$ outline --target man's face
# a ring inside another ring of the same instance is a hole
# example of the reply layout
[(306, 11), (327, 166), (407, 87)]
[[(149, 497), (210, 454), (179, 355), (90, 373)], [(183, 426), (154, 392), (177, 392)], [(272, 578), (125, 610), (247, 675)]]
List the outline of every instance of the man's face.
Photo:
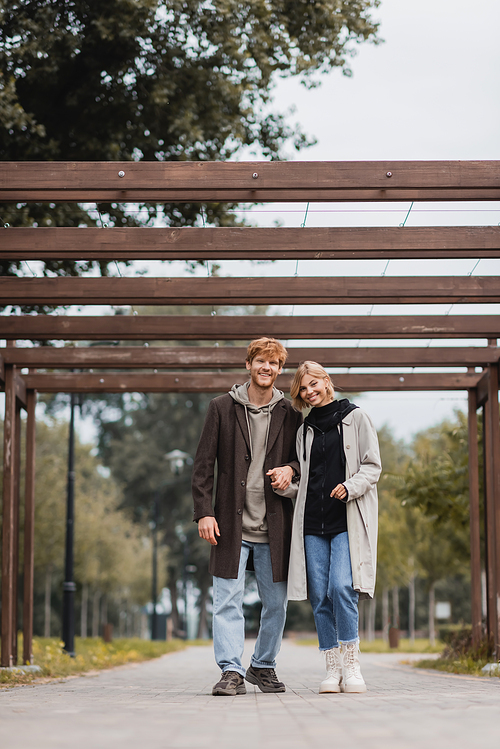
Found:
[(254, 385), (260, 388), (272, 388), (277, 377), (282, 371), (279, 360), (266, 354), (255, 356), (252, 362), (246, 362), (246, 367), (250, 374), (251, 380)]

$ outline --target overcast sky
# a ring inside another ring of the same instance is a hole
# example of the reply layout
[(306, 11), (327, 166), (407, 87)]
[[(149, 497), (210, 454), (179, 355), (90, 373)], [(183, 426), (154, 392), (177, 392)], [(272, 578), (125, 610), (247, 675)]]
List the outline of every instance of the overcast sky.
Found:
[[(384, 0), (376, 13), (381, 21), (380, 35), (386, 42), (381, 45), (361, 45), (352, 65), (354, 76), (348, 79), (334, 71), (316, 90), (307, 91), (295, 81), (281, 81), (276, 92), (276, 103), (285, 108), (294, 103), (297, 109), (295, 117), (306, 131), (316, 136), (318, 143), (299, 157), (316, 160), (394, 160), (500, 159), (500, 44), (498, 38), (500, 23), (500, 1), (494, 0)], [(398, 436), (405, 437), (451, 414), (456, 406), (465, 407), (466, 393), (379, 394), (364, 395), (362, 401), (379, 426), (387, 421)], [(407, 225), (500, 224), (500, 203), (489, 204), (415, 205)], [(364, 213), (353, 211), (360, 206), (341, 206), (346, 214), (308, 214), (307, 225), (397, 225), (404, 220), (409, 206), (367, 206)], [(500, 275), (500, 261), (483, 261), (475, 268), (475, 261), (456, 260), (445, 263), (422, 261), (391, 261), (387, 275), (468, 274), (474, 269), (474, 275)], [(359, 275), (357, 263), (331, 263), (327, 272), (338, 275)], [(381, 262), (363, 263), (363, 273), (381, 274)], [(410, 310), (417, 314), (448, 311), (438, 306)], [(293, 216), (299, 224), (304, 214), (284, 214), (285, 224), (290, 225)], [(392, 314), (396, 309), (376, 307), (372, 314)], [(315, 275), (318, 271), (299, 266), (299, 274)], [(467, 308), (455, 305), (450, 314), (464, 313)], [(459, 341), (439, 342), (435, 345), (457, 345)], [(500, 312), (496, 305), (487, 312)]]
[[(386, 41), (380, 45), (360, 44), (357, 55), (352, 61), (353, 77), (347, 79), (337, 70), (322, 79), (321, 87), (308, 91), (296, 81), (280, 80), (275, 88), (275, 108), (286, 112), (292, 105), (297, 109), (292, 117), (308, 134), (317, 136), (318, 144), (298, 155), (290, 150), (287, 157), (304, 160), (500, 160), (500, 45), (497, 34), (500, 27), (500, 0), (384, 0), (374, 15), (381, 20), (380, 36)], [(486, 275), (500, 275), (500, 260), (463, 260), (447, 261), (391, 261), (387, 268), (385, 261), (305, 261), (254, 265), (244, 262), (225, 262), (221, 272), (230, 275), (382, 275)], [(453, 407), (465, 407), (466, 393), (375, 393), (362, 396), (359, 402), (372, 414), (378, 427), (387, 422), (397, 436), (407, 438), (453, 413)], [(410, 204), (340, 205), (311, 204), (307, 213), (307, 226), (398, 226), (406, 218)], [(407, 225), (500, 225), (500, 202), (476, 204), (416, 204), (407, 218)], [(285, 226), (300, 226), (305, 220), (307, 205), (266, 205), (253, 210), (250, 220), (259, 226), (272, 226), (277, 219)], [(367, 305), (356, 307), (315, 307), (275, 308), (277, 314), (402, 314), (403, 308)], [(434, 305), (404, 308), (405, 313), (426, 314), (481, 312), (480, 307)], [(148, 275), (185, 275), (184, 263), (148, 263)], [(364, 345), (364, 341), (323, 341), (319, 345)], [(438, 341), (430, 345), (460, 345), (463, 341)], [(97, 308), (80, 309), (81, 314), (101, 314)], [(419, 345), (417, 341), (393, 342), (388, 345)], [(500, 312), (499, 305), (489, 305), (488, 312)], [(122, 269), (123, 275), (134, 275), (134, 268)], [(290, 346), (315, 342), (289, 341)], [(370, 345), (387, 345), (373, 340)], [(487, 343), (475, 340), (470, 345)]]

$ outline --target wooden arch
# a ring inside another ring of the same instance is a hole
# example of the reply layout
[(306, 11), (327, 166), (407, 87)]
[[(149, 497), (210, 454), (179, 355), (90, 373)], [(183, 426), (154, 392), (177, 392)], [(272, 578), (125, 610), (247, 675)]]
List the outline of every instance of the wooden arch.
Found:
[[(477, 408), (483, 407), (484, 419), (486, 568), (487, 578), (487, 633), (494, 639), (497, 659), (500, 654), (500, 433), (498, 397), (500, 319), (495, 315), (266, 317), (158, 316), (73, 317), (62, 315), (0, 316), (0, 339), (7, 339), (7, 347), (0, 351), (0, 379), (6, 394), (4, 441), (1, 666), (17, 663), (21, 409), (27, 409), (24, 551), (23, 662), (31, 662), (33, 581), (35, 410), (36, 392), (224, 391), (234, 382), (234, 375), (223, 371), (241, 367), (245, 349), (192, 347), (16, 348), (15, 340), (128, 340), (187, 341), (245, 340), (262, 335), (299, 339), (488, 339), (488, 346), (419, 348), (291, 348), (288, 366), (294, 367), (303, 359), (318, 359), (326, 366), (364, 368), (363, 374), (335, 375), (339, 386), (358, 391), (395, 390), (467, 390), (469, 395), (469, 469), (473, 637), (477, 643), (482, 635), (479, 471), (478, 467)], [(414, 162), (72, 163), (3, 163), (0, 175), (0, 202), (287, 202), (496, 201), (500, 200), (500, 162)], [(170, 228), (8, 228), (0, 233), (0, 259), (63, 259), (130, 260), (281, 259), (500, 258), (500, 228), (461, 226), (409, 228), (237, 228), (174, 229)], [(500, 301), (500, 277), (378, 278), (178, 278), (0, 278), (0, 304), (221, 304), (370, 304), (491, 303)], [(440, 368), (439, 372), (398, 374), (398, 367)], [(393, 375), (369, 372), (376, 367), (394, 367)], [(287, 389), (290, 375), (282, 375), (280, 386)], [(464, 373), (449, 370), (464, 367)]]

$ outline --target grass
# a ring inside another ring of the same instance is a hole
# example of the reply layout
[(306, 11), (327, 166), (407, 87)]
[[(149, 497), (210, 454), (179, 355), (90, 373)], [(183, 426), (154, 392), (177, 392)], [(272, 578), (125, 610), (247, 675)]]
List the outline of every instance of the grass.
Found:
[(58, 638), (34, 638), (33, 647), (34, 665), (40, 666), (42, 670), (40, 674), (29, 674), (4, 671), (0, 671), (0, 687), (27, 684), (40, 679), (51, 679), (83, 674), (93, 671), (110, 668), (121, 665), (148, 660), (195, 645), (207, 645), (206, 641), (192, 641), (186, 642), (182, 640), (160, 641), (153, 641), (136, 638), (119, 638), (108, 644), (97, 638), (75, 638), (75, 658), (70, 658), (63, 650), (63, 644)]
[[(458, 648), (455, 637), (453, 646), (440, 641), (431, 647), (429, 639), (416, 639), (412, 646), (408, 639), (400, 639), (399, 649), (391, 649), (381, 638), (371, 642), (361, 640), (360, 645), (361, 651), (365, 653), (410, 653), (442, 653), (439, 658), (429, 658), (411, 662), (412, 666), (424, 669), (433, 669), (448, 673), (484, 676), (481, 669), (492, 660), (488, 654), (486, 645), (473, 651), (468, 642), (461, 643), (459, 638)], [(318, 642), (316, 638), (300, 639), (295, 641), (298, 645), (313, 646), (318, 647)], [(488, 674), (498, 678), (499, 674)]]
[[(361, 652), (368, 653), (439, 653), (443, 650), (443, 643), (438, 641), (435, 646), (431, 646), (430, 641), (425, 638), (417, 638), (412, 645), (409, 639), (400, 638), (398, 649), (391, 649), (388, 644), (381, 639), (377, 639), (373, 641), (361, 640), (360, 645)], [(301, 645), (318, 647), (318, 642), (315, 637), (310, 639), (300, 639), (294, 640), (297, 644)]]
[[(440, 657), (432, 661), (422, 660), (415, 664), (418, 668), (430, 668), (449, 673), (483, 676), (482, 669), (486, 664), (494, 660), (493, 655), (493, 643), (486, 636), (478, 643), (473, 644), (472, 635), (472, 630), (470, 626), (462, 626), (447, 637), (446, 646)], [(499, 672), (487, 674), (493, 677), (500, 676)]]
[[(436, 659), (424, 659), (413, 664), (416, 668), (433, 669), (445, 672), (457, 674), (465, 674), (477, 676), (485, 676), (481, 670), (491, 659), (476, 659), (470, 656), (464, 656), (456, 658), (449, 658), (443, 657)], [(487, 674), (493, 677), (499, 674)]]

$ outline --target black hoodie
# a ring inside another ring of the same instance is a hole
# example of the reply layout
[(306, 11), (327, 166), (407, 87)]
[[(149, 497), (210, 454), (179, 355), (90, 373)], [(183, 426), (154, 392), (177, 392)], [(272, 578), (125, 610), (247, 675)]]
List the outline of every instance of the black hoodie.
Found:
[(321, 407), (314, 407), (305, 420), (304, 431), (309, 425), (315, 430), (311, 451), (304, 523), (304, 535), (334, 535), (347, 531), (346, 507), (345, 502), (330, 497), (331, 491), (340, 483), (345, 482), (345, 459), (342, 435), (342, 419), (357, 407), (346, 399), (340, 399)]

